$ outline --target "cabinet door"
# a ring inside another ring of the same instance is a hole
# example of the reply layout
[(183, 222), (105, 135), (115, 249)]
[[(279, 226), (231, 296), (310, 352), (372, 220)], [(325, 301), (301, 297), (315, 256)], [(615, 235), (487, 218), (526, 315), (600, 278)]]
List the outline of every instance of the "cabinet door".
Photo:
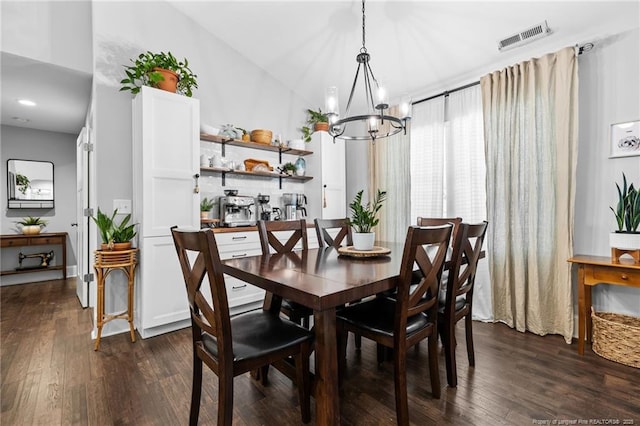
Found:
[(199, 172), (199, 104), (198, 100), (160, 90), (142, 86), (142, 90), (134, 102), (134, 132), (134, 165), (142, 169), (133, 175), (139, 177), (134, 182), (135, 202), (142, 199), (141, 214), (134, 215), (141, 225), (141, 237), (165, 236), (170, 234), (169, 228), (175, 224), (182, 228), (199, 229), (199, 196), (194, 190), (196, 183), (195, 174)]
[(346, 174), (345, 159), (346, 155), (345, 146), (345, 141), (341, 139), (336, 139), (335, 144), (327, 134), (327, 141), (323, 136), (321, 153), (322, 163), (322, 219), (333, 219), (346, 217)]
[(190, 315), (186, 289), (175, 247), (171, 237), (142, 238), (140, 244), (139, 287), (138, 298), (140, 308), (139, 312), (142, 327), (141, 334), (145, 337), (143, 330), (188, 319)]

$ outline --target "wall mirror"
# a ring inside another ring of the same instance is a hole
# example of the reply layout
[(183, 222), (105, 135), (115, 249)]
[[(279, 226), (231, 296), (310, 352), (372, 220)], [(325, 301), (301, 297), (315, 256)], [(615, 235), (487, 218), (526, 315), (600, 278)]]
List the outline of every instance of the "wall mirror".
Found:
[(54, 169), (53, 162), (10, 159), (7, 162), (7, 169), (8, 173), (7, 180), (8, 208), (35, 208), (50, 209), (54, 207)]

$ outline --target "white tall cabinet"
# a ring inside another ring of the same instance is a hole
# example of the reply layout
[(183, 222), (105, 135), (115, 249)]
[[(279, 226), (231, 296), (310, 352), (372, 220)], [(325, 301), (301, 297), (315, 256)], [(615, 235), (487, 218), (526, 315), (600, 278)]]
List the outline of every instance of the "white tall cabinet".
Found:
[(199, 100), (144, 86), (133, 101), (133, 220), (138, 224), (140, 257), (136, 280), (136, 308), (135, 323), (139, 333), (144, 338), (190, 326), (190, 316), (184, 281), (169, 228), (177, 224), (180, 228), (197, 230), (200, 226), (199, 209), (199, 194), (195, 193), (196, 180), (195, 176), (199, 171)]
[(312, 219), (317, 218), (330, 219), (343, 218), (347, 216), (346, 203), (346, 160), (345, 141), (341, 139), (334, 140), (327, 132), (314, 132), (312, 140), (306, 149), (315, 152), (312, 156), (305, 157), (307, 162), (307, 174), (314, 177), (304, 185), (308, 201), (307, 216)]

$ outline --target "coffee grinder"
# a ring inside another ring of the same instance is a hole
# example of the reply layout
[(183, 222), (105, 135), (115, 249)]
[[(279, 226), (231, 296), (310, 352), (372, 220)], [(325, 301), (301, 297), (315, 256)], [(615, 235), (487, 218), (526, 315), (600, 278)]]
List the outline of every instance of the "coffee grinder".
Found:
[(270, 197), (271, 196), (267, 195), (258, 194), (257, 199), (259, 204), (258, 209), (259, 215), (259, 219), (263, 220), (268, 221), (272, 220), (272, 209), (270, 205), (269, 206)]

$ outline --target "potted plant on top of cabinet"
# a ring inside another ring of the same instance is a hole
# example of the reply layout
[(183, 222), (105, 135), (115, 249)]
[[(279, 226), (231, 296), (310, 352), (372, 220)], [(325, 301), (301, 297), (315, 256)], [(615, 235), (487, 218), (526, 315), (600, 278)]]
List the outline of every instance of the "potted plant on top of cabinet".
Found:
[[(617, 182), (618, 202), (615, 209), (610, 207), (615, 216), (618, 228), (616, 231), (610, 234), (610, 245), (612, 249), (612, 254), (617, 257), (614, 253), (614, 249), (626, 251), (640, 250), (640, 232), (637, 231), (640, 224), (640, 189), (635, 188), (633, 183), (628, 185), (627, 178), (623, 172), (623, 184), (622, 189)], [(638, 258), (640, 258), (640, 254), (637, 254)]]
[(39, 234), (44, 227), (46, 226), (47, 222), (39, 217), (32, 217), (30, 216), (16, 222), (17, 224), (22, 225), (21, 232), (26, 235), (32, 235)]
[(133, 65), (125, 66), (125, 72), (127, 77), (120, 82), (122, 85), (120, 91), (130, 90), (133, 94), (137, 94), (142, 86), (149, 86), (172, 92), (177, 92), (191, 98), (193, 93), (193, 89), (198, 87), (197, 82), (197, 76), (190, 69), (186, 58), (179, 62), (170, 52), (155, 53), (148, 51), (145, 53), (141, 53), (136, 60), (132, 59)]
[(328, 131), (329, 127), (328, 118), (328, 114), (324, 113), (319, 109), (316, 111), (307, 108), (307, 123), (309, 126), (313, 126), (314, 131)]
[(353, 245), (355, 250), (372, 250), (375, 239), (375, 234), (372, 230), (379, 222), (377, 215), (382, 206), (386, 198), (386, 191), (378, 189), (373, 201), (363, 205), (362, 202), (363, 190), (359, 191), (349, 206), (352, 214), (348, 224), (353, 227)]
[(116, 208), (110, 218), (98, 208), (97, 217), (91, 216), (98, 228), (102, 241), (101, 250), (112, 250), (117, 251), (130, 249), (132, 245), (131, 240), (136, 236), (135, 228), (135, 224), (128, 224), (131, 218), (131, 214), (127, 214), (117, 225), (115, 219), (118, 210)]

